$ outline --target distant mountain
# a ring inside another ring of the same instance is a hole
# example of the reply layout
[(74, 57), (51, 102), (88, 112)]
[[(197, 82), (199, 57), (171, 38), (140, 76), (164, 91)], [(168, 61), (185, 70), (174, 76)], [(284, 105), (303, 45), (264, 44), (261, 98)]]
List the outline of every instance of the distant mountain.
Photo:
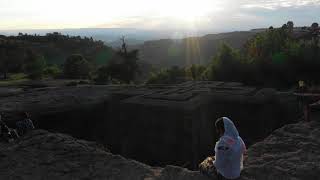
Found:
[(50, 29), (28, 30), (0, 30), (0, 34), (8, 35), (18, 35), (20, 32), (24, 34), (31, 34), (46, 35), (47, 33), (58, 32), (64, 35), (75, 36), (87, 37), (91, 37), (96, 40), (100, 40), (105, 42), (109, 46), (116, 47), (116, 48), (120, 46), (119, 40), (122, 36), (126, 36), (127, 44), (132, 45), (143, 44), (144, 41), (163, 39), (178, 38), (182, 38), (190, 36), (198, 36), (207, 34), (209, 32), (193, 32), (189, 30), (178, 30), (180, 29), (172, 30), (150, 30), (130, 28), (81, 28), (79, 29)]
[(241, 31), (237, 32), (233, 32), (216, 34), (209, 34), (204, 36), (198, 37), (191, 37), (180, 39), (164, 39), (144, 42), (144, 44), (132, 47), (140, 50), (140, 59), (151, 64), (157, 67), (182, 66), (193, 64), (205, 64), (209, 62), (216, 53), (218, 48), (220, 44), (224, 42), (235, 48), (241, 48), (248, 39), (252, 37), (260, 31)]
[(117, 41), (121, 36), (125, 36), (129, 38), (140, 40), (147, 40), (165, 38), (165, 32), (158, 31), (154, 31), (142, 30), (131, 28), (82, 28), (78, 29), (49, 29), (27, 30), (4, 30), (0, 31), (0, 34), (9, 35), (19, 35), (17, 34), (21, 32), (21, 33), (45, 35), (45, 34), (54, 32), (58, 32), (64, 35), (76, 36), (87, 37), (93, 37), (94, 39), (101, 40), (106, 42), (110, 42)]
[(257, 33), (266, 30), (264, 29), (257, 29), (249, 31), (241, 31), (216, 34), (208, 34), (208, 32), (194, 32), (186, 30), (148, 30), (129, 28), (83, 28), (79, 29), (63, 29), (29, 30), (0, 31), (0, 34), (11, 35), (18, 35), (19, 32), (30, 34), (46, 35), (47, 33), (58, 32), (64, 35), (86, 37), (91, 37), (95, 40), (103, 41), (106, 45), (115, 49), (119, 48), (121, 46), (120, 37), (124, 36), (126, 37), (126, 41), (130, 48), (140, 49), (140, 59), (157, 67), (184, 66), (195, 63), (200, 64), (205, 64), (210, 61), (217, 51), (217, 49), (222, 42), (228, 43), (230, 45), (235, 48), (241, 48), (246, 41)]
[[(134, 46), (143, 44), (146, 41), (132, 38), (126, 38), (125, 41), (126, 39), (126, 44), (130, 46)], [(111, 42), (107, 42), (108, 46), (110, 46), (114, 48), (114, 49), (118, 49), (122, 46), (122, 42), (119, 38), (119, 40), (116, 40)]]

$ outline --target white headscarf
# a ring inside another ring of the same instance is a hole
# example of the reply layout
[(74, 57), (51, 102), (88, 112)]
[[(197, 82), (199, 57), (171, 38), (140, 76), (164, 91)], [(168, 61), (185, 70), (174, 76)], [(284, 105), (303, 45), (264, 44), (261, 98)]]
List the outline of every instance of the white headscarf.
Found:
[(224, 136), (228, 136), (234, 139), (237, 139), (239, 136), (238, 130), (236, 128), (234, 124), (229, 118), (225, 117), (223, 117), (224, 128), (225, 132), (224, 131)]
[(214, 164), (218, 172), (219, 173), (226, 178), (231, 179), (235, 179), (239, 177), (240, 177), (240, 173), (242, 169), (243, 163), (243, 153), (244, 153), (246, 149), (245, 145), (243, 141), (239, 135), (238, 131), (235, 126), (233, 122), (228, 118), (227, 117), (223, 117), (224, 129), (225, 130), (224, 134), (219, 140), (216, 144), (215, 149), (215, 160)]

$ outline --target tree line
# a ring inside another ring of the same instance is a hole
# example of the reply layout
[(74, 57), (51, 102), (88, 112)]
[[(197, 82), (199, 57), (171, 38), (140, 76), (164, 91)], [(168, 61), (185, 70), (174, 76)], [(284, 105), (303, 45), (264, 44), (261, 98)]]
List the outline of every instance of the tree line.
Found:
[(263, 32), (259, 33), (247, 41), (242, 49), (234, 49), (226, 44), (221, 44), (218, 53), (212, 59), (208, 65), (193, 65), (189, 67), (183, 68), (174, 67), (161, 70), (152, 74), (146, 83), (175, 83), (187, 80), (203, 80), (226, 81), (231, 81), (242, 82), (249, 85), (261, 86), (284, 87), (292, 87), (297, 81), (302, 80), (311, 83), (319, 84), (320, 70), (320, 47), (319, 43), (320, 33), (320, 29), (318, 23), (314, 23), (309, 27), (294, 28), (294, 22), (290, 21), (279, 28), (275, 28), (271, 27)]
[[(31, 79), (40, 79), (44, 77), (74, 79), (89, 79), (101, 84), (110, 83), (131, 83), (135, 78), (139, 71), (137, 62), (138, 58), (138, 50), (128, 50), (124, 37), (122, 37), (122, 47), (118, 50), (112, 50), (112, 57), (107, 59), (104, 56), (100, 57), (100, 51), (109, 48), (99, 41), (95, 41), (91, 38), (71, 37), (63, 35), (59, 33), (49, 33), (45, 36), (34, 35), (30, 35), (19, 33), (19, 35), (15, 36), (0, 38), (0, 65), (1, 79), (8, 79), (8, 73), (24, 73)], [(54, 53), (57, 46), (66, 51), (66, 52), (56, 52), (56, 54), (65, 54), (68, 52), (83, 52), (81, 53), (73, 53), (62, 60), (62, 63), (47, 63), (50, 62), (46, 56), (48, 49)], [(98, 64), (94, 61), (94, 57), (103, 58), (103, 64)], [(39, 44), (36, 44), (36, 48), (32, 48), (33, 43), (40, 43), (40, 47), (46, 45), (45, 50), (39, 48)], [(66, 45), (68, 45), (68, 49), (63, 49)], [(91, 53), (85, 53), (89, 51)]]
[[(226, 44), (221, 44), (218, 53), (214, 56), (209, 64), (203, 65), (199, 65), (195, 64), (188, 67), (174, 67), (161, 69), (157, 71), (152, 72), (146, 82), (149, 84), (163, 84), (178, 83), (189, 80), (231, 81), (242, 82), (249, 85), (260, 86), (285, 87), (290, 87), (300, 80), (302, 80), (312, 83), (319, 83), (320, 67), (320, 47), (319, 43), (320, 33), (320, 29), (318, 23), (314, 23), (309, 27), (304, 27), (296, 28), (291, 20), (290, 21), (279, 28), (270, 27), (263, 32), (257, 34), (252, 38), (247, 40), (242, 49), (235, 49)], [(36, 50), (23, 48), (15, 43), (10, 42), (10, 38), (5, 41), (0, 39), (0, 71), (4, 80), (9, 72), (24, 72), (32, 79), (38, 79), (46, 76), (50, 76), (56, 78), (81, 79), (89, 79), (94, 81), (99, 84), (114, 83), (122, 83), (127, 84), (135, 82), (142, 70), (139, 65), (139, 50), (129, 50), (124, 37), (121, 38), (122, 46), (117, 50), (113, 50), (112, 57), (107, 60), (102, 64), (97, 64), (92, 60), (95, 55), (96, 51), (91, 52), (91, 55), (80, 53), (74, 53), (68, 56), (64, 59), (62, 64), (49, 64), (44, 54)], [(44, 37), (38, 37), (32, 40), (32, 36), (20, 34), (17, 39), (24, 42), (45, 40), (51, 42), (59, 42), (60, 45), (67, 40), (71, 46), (77, 46), (78, 41), (83, 44), (80, 52), (85, 51), (87, 46), (99, 46), (100, 42), (96, 42), (91, 38), (72, 37), (64, 36), (58, 33), (52, 34), (48, 34)]]

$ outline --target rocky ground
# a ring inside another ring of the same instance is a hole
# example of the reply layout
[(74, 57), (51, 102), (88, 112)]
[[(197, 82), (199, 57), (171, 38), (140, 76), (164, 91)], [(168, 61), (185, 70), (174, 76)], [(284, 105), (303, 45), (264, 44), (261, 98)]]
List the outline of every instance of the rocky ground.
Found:
[(106, 148), (95, 143), (76, 139), (67, 135), (52, 133), (42, 130), (35, 130), (18, 141), (10, 144), (4, 143), (0, 143), (0, 179), (24, 179), (28, 180), (45, 179), (64, 179), (68, 180), (73, 179), (109, 179), (130, 180), (175, 179), (187, 180), (190, 179), (208, 179), (197, 172), (192, 172), (181, 168), (170, 166), (163, 168), (157, 168), (148, 166), (133, 160), (129, 160), (117, 155), (113, 155)]
[(314, 122), (306, 123), (302, 122), (295, 124), (287, 125), (275, 131), (263, 141), (256, 144), (250, 147), (245, 165), (247, 167), (243, 173), (244, 179), (278, 180), (287, 180), (285, 179), (296, 180), (300, 179), (307, 180), (314, 180), (319, 179), (320, 167), (320, 126), (319, 121), (312, 121)]
[(247, 144), (251, 145), (263, 139), (276, 129), (296, 119), (296, 98), (291, 96), (289, 92), (278, 92), (272, 89), (263, 89), (252, 87), (248, 87), (236, 82), (225, 82), (203, 81), (195, 82), (191, 81), (181, 84), (168, 86), (162, 85), (145, 86), (123, 85), (89, 85), (80, 83), (76, 86), (56, 86), (48, 84), (39, 84), (35, 83), (20, 87), (0, 88), (0, 114), (9, 127), (14, 128), (17, 120), (21, 119), (21, 112), (25, 111), (29, 113), (36, 127), (54, 132), (65, 133), (77, 138), (94, 141), (107, 145), (112, 152), (155, 166), (163, 166), (170, 164), (195, 169), (200, 162), (212, 152), (212, 146), (218, 137), (214, 132), (213, 121), (222, 116), (227, 116), (233, 119)]
[[(4, 143), (0, 143), (0, 179), (30, 179), (34, 180), (41, 179), (86, 179), (131, 180), (189, 180), (193, 179), (202, 180), (210, 180), (196, 171), (190, 171), (181, 167), (168, 166), (164, 168), (157, 168), (146, 165), (133, 160), (126, 159), (118, 155), (111, 154), (107, 148), (95, 143), (76, 139), (64, 134), (50, 133), (43, 130), (35, 130), (18, 141), (10, 144)], [(302, 123), (287, 125), (277, 130), (265, 140), (254, 145), (248, 150), (245, 164), (245, 168), (242, 174), (242, 180), (249, 180), (257, 179), (261, 180), (269, 180), (285, 179), (296, 180), (303, 179), (314, 180), (319, 179), (320, 165), (319, 163), (320, 159), (320, 122)]]

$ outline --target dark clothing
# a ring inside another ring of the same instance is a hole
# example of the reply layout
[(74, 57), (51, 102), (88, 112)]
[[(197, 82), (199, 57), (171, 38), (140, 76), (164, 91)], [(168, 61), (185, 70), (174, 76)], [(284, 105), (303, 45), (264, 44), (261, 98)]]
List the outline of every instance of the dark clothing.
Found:
[(309, 105), (312, 101), (311, 98), (304, 95), (306, 93), (308, 93), (308, 88), (304, 85), (305, 86), (301, 86), (297, 89), (297, 93), (298, 93), (302, 94), (297, 97), (299, 105), (299, 109), (301, 109), (303, 114), (304, 120), (306, 121), (310, 121), (310, 110)]
[(19, 135), (23, 135), (27, 133), (35, 128), (32, 121), (29, 119), (25, 119), (21, 121), (18, 121), (16, 124)]
[[(220, 174), (219, 173), (217, 174), (218, 180), (229, 180), (231, 179), (227, 179)], [(236, 180), (236, 179), (235, 178), (235, 180)]]
[(6, 142), (12, 142), (15, 138), (14, 136), (16, 135), (11, 133), (14, 133), (11, 129), (7, 127), (5, 123), (1, 122), (0, 129), (0, 138)]
[(19, 137), (19, 136), (16, 130), (11, 128), (9, 128), (11, 136), (13, 139), (18, 139)]

